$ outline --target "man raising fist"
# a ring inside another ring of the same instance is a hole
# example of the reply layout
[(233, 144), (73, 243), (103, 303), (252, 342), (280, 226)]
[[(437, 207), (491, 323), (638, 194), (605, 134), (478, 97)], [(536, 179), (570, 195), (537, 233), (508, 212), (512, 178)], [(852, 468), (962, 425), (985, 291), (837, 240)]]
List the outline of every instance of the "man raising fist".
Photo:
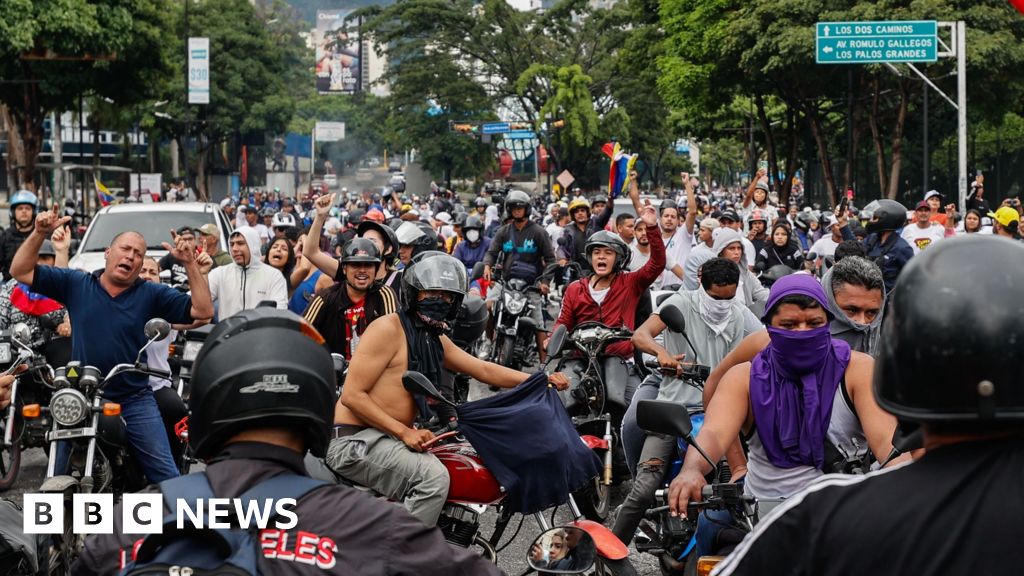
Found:
[[(141, 233), (126, 230), (114, 237), (105, 253), (105, 269), (91, 273), (35, 264), (41, 243), (55, 230), (70, 221), (70, 216), (60, 217), (54, 205), (53, 210), (40, 213), (36, 218), (33, 233), (28, 236), (15, 255), (10, 270), (12, 276), (36, 292), (63, 303), (72, 318), (72, 359), (95, 367), (105, 374), (118, 363), (132, 361), (146, 342), (143, 325), (151, 318), (160, 317), (174, 324), (187, 324), (212, 318), (213, 310), (209, 288), (195, 256), (195, 250), (190, 238), (172, 233), (173, 246), (163, 242), (163, 247), (184, 266), (192, 292), (190, 296), (163, 285), (144, 281), (139, 277), (148, 244)], [(124, 373), (105, 384), (104, 395), (107, 400), (120, 403), (130, 446), (149, 482), (158, 482), (178, 475), (156, 403), (145, 374)], [(57, 465), (63, 469), (66, 457)]]

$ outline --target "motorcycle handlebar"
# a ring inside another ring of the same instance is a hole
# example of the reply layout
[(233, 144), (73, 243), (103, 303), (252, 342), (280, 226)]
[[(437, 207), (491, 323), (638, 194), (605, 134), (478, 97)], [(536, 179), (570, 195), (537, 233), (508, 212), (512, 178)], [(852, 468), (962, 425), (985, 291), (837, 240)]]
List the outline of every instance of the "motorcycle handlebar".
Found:
[[(681, 376), (703, 381), (710, 375), (710, 369), (708, 366), (692, 363), (679, 363), (682, 367), (682, 372)], [(657, 360), (646, 360), (644, 363), (645, 367), (671, 375), (675, 373), (674, 370), (662, 367)]]

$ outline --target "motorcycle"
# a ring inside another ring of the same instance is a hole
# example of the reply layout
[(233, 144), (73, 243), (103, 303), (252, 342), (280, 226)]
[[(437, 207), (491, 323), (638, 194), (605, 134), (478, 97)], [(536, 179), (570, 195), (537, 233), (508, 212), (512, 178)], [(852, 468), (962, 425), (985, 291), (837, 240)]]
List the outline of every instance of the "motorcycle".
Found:
[[(516, 278), (503, 279), (503, 266), (495, 266), (492, 282), (501, 285), (502, 293), (500, 298), (494, 302), (491, 314), (494, 319), (494, 342), (489, 361), (517, 370), (528, 364), (529, 359), (534, 358), (537, 352), (535, 335), (538, 328), (531, 315), (535, 306), (530, 302), (529, 293), (533, 292), (540, 293), (539, 285), (555, 267), (550, 265), (532, 286), (524, 280)], [(478, 264), (474, 269), (473, 280), (482, 277), (483, 266)]]
[(52, 381), (53, 372), (40, 352), (48, 337), (33, 342), (30, 330), (26, 324), (20, 323), (0, 333), (0, 364), (10, 364), (1, 374), (8, 375), (16, 373), (22, 365), (27, 365), (29, 369), (18, 376), (11, 388), (11, 399), (3, 421), (0, 450), (0, 492), (10, 489), (16, 481), (20, 470), (21, 452), (30, 448), (44, 446), (44, 438), (47, 422), (26, 422), (21, 413), (20, 407), (27, 403), (46, 402), (49, 398), (48, 384)]
[[(567, 373), (571, 384), (568, 390), (558, 393), (576, 429), (587, 444), (604, 461), (604, 472), (593, 484), (575, 495), (586, 517), (601, 523), (607, 518), (610, 506), (610, 487), (628, 477), (620, 436), (622, 418), (628, 406), (625, 396), (630, 367), (620, 358), (603, 354), (608, 346), (632, 338), (632, 332), (624, 327), (612, 328), (598, 322), (586, 322), (577, 326), (570, 335), (564, 325), (558, 325), (548, 344), (550, 358), (562, 353), (555, 371)], [(566, 354), (564, 349), (566, 340), (578, 354)]]
[[(669, 514), (668, 495), (668, 483), (681, 471), (682, 459), (675, 462), (666, 477), (665, 488), (656, 492), (656, 499), (661, 505), (647, 511), (645, 517), (657, 523), (656, 537), (644, 551), (659, 554), (662, 575), (689, 574), (706, 574), (738, 544), (762, 518), (782, 502), (781, 498), (758, 498), (745, 494), (742, 485), (729, 482), (728, 471), (724, 465), (714, 463), (694, 440), (694, 432), (703, 421), (703, 414), (698, 419), (682, 405), (668, 401), (642, 400), (637, 405), (637, 424), (648, 431), (676, 436), (686, 446), (696, 449), (712, 466), (709, 483), (702, 488), (702, 500), (689, 503), (685, 518), (673, 517)], [(713, 520), (724, 527), (715, 538), (715, 555), (698, 557), (695, 553), (698, 515), (710, 511), (726, 511), (732, 521), (727, 524)]]
[[(118, 375), (131, 372), (170, 378), (170, 372), (151, 368), (141, 361), (142, 354), (154, 343), (168, 337), (171, 327), (164, 319), (151, 319), (145, 326), (147, 341), (133, 363), (117, 364), (105, 376), (96, 368), (73, 361), (55, 370), (52, 396), (46, 408), (38, 404), (25, 405), (21, 411), (26, 420), (39, 419), (46, 413), (52, 420), (52, 427), (44, 436), (50, 447), (46, 476), (38, 492), (63, 494), (66, 507), (64, 533), (53, 536), (49, 565), (51, 574), (68, 574), (81, 544), (81, 536), (73, 533), (71, 507), (74, 493), (113, 492), (116, 496), (144, 488), (143, 476), (129, 453), (120, 404), (103, 400), (102, 394), (105, 384)], [(67, 473), (58, 474), (57, 467), (61, 452), (66, 458)], [(59, 443), (67, 444), (63, 450), (59, 449)]]
[(176, 340), (170, 349), (170, 364), (173, 372), (177, 372), (174, 380), (176, 390), (179, 396), (187, 403), (190, 393), (191, 376), (193, 363), (214, 325), (207, 324), (200, 327), (178, 332)]
[[(463, 547), (478, 546), (485, 557), (496, 563), (500, 540), (513, 515), (509, 510), (502, 507), (501, 503), (505, 496), (504, 489), (486, 466), (471, 444), (459, 435), (456, 422), (452, 422), (454, 429), (435, 437), (428, 449), (448, 470), (450, 481), (449, 495), (437, 524), (449, 543)], [(570, 493), (568, 504), (574, 519), (572, 526), (591, 536), (598, 542), (596, 562), (600, 574), (619, 575), (636, 574), (628, 558), (629, 549), (603, 525), (586, 519)], [(454, 405), (442, 396), (425, 376), (416, 372), (407, 372), (403, 380), (404, 387), (413, 395), (422, 395), (437, 401)], [(485, 540), (480, 533), (479, 517), (489, 506), (499, 506), (499, 515), (492, 535)], [(541, 511), (532, 515), (543, 532), (552, 528)]]

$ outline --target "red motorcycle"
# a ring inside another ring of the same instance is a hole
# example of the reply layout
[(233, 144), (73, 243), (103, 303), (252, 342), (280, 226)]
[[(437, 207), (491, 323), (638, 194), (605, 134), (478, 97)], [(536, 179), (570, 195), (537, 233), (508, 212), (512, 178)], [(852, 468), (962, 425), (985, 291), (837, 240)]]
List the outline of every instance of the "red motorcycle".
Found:
[[(514, 514), (501, 505), (506, 495), (504, 489), (486, 466), (471, 444), (459, 436), (458, 430), (451, 430), (435, 437), (428, 448), (429, 452), (439, 459), (448, 471), (450, 480), (449, 494), (437, 524), (449, 543), (464, 547), (478, 546), (482, 555), (496, 563), (500, 540)], [(636, 575), (628, 557), (628, 548), (607, 528), (599, 523), (584, 519), (571, 494), (568, 504), (574, 520), (570, 526), (583, 530), (596, 544), (597, 554), (595, 565), (598, 574), (617, 576)], [(417, 372), (407, 372), (403, 378), (403, 385), (410, 393), (423, 395), (432, 401), (454, 405), (442, 395), (425, 376)], [(480, 531), (479, 517), (490, 506), (497, 506), (499, 515), (493, 533), (486, 539)], [(541, 532), (550, 531), (551, 527), (541, 511), (533, 514)]]

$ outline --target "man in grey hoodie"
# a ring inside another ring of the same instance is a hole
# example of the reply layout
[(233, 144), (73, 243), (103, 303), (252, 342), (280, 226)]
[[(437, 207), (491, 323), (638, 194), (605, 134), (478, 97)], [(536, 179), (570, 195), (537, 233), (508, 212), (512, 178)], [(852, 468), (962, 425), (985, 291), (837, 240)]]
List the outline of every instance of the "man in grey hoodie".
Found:
[(260, 258), (261, 250), (260, 238), (253, 227), (238, 228), (230, 235), (229, 249), (234, 264), (218, 267), (211, 271), (208, 278), (211, 294), (216, 306), (218, 319), (222, 320), (242, 310), (255, 308), (261, 301), (274, 301), (277, 308), (286, 309), (288, 300), (287, 285), (280, 271), (264, 264)]

